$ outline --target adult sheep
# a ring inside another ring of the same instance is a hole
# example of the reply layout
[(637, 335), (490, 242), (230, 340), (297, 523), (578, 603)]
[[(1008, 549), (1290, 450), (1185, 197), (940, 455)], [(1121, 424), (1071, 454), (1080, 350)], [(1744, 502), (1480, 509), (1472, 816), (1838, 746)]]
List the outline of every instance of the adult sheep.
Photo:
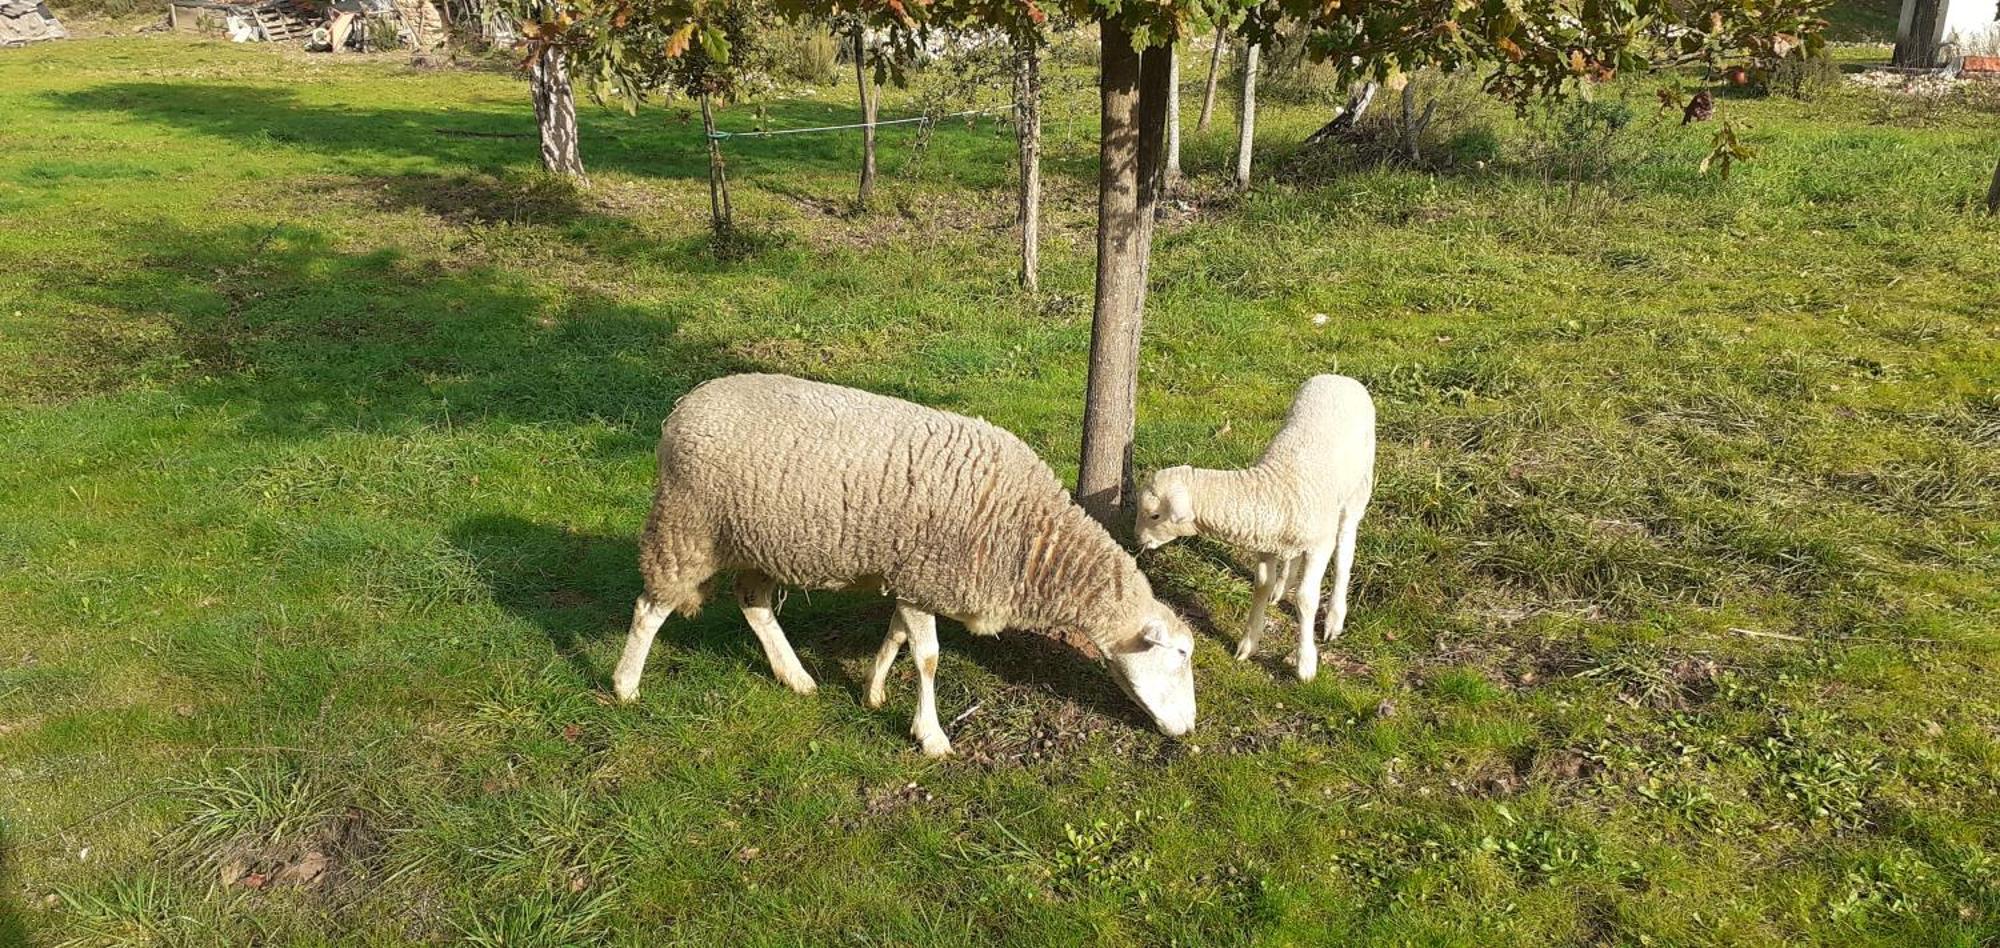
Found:
[(613, 682), (620, 700), (633, 700), (653, 636), (672, 613), (694, 616), (719, 573), (734, 572), (738, 602), (779, 680), (803, 694), (816, 688), (784, 636), (773, 609), (777, 587), (875, 587), (898, 600), (891, 638), (906, 637), (919, 672), (919, 702), (911, 733), (933, 757), (951, 751), (935, 709), (936, 614), (958, 619), (977, 635), (1013, 628), (1081, 633), (1101, 651), (1115, 680), (1168, 736), (1185, 734), (1195, 722), (1190, 630), (1157, 599), (1130, 556), (1070, 498), (1047, 465), (1017, 437), (989, 423), (862, 391), (778, 375), (750, 374), (712, 380), (686, 394), (661, 426), (658, 487), (638, 553), (645, 584)]
[(1178, 467), (1157, 471), (1138, 499), (1136, 533), (1141, 545), (1150, 550), (1181, 536), (1207, 535), (1262, 555), (1256, 569), (1256, 588), (1249, 618), (1235, 655), (1240, 660), (1253, 656), (1263, 629), (1266, 607), (1292, 588), (1300, 611), (1296, 673), (1303, 682), (1315, 678), (1319, 660), (1313, 634), (1323, 576), (1332, 559), (1336, 575), (1324, 634), (1329, 641), (1344, 630), (1351, 569), (1358, 527), (1373, 492), (1377, 416), (1369, 393), (1359, 381), (1334, 374), (1309, 378), (1299, 389), (1283, 424), (1254, 467), (1232, 471)]

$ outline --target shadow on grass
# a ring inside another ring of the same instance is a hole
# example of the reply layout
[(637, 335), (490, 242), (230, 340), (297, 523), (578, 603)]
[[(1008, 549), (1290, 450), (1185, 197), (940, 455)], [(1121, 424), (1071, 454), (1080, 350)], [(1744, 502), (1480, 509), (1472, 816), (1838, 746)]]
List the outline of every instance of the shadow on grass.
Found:
[[(206, 382), (185, 387), (195, 401), (255, 408), (244, 427), (258, 433), (296, 437), (331, 428), (390, 429), (494, 419), (511, 422), (608, 425), (620, 435), (608, 449), (644, 451), (651, 447), (650, 432), (678, 395), (707, 378), (758, 367), (729, 353), (725, 342), (684, 338), (673, 308), (632, 305), (587, 287), (552, 292), (501, 255), (490, 261), (478, 246), (447, 256), (418, 255), (396, 248), (350, 250), (321, 230), (292, 224), (189, 229), (160, 221), (121, 238), (141, 252), (110, 273), (78, 273), (55, 267), (34, 276), (39, 290), (152, 331), (102, 340), (87, 337), (95, 323), (78, 322), (72, 357), (120, 377), (152, 375), (198, 376)], [(533, 198), (542, 213), (562, 215), (585, 242), (601, 238), (609, 253), (638, 237), (559, 198)], [(647, 253), (675, 255), (675, 265), (690, 272), (732, 266), (706, 255), (706, 236), (694, 236), (681, 247), (649, 247)], [(426, 199), (458, 202), (475, 213), (507, 198), (483, 193)], [(385, 190), (381, 201), (415, 200), (427, 189), (414, 183)]]
[[(594, 665), (586, 647), (589, 643), (624, 638), (641, 584), (637, 568), (636, 537), (586, 533), (501, 513), (462, 520), (449, 532), (452, 543), (472, 558), (500, 606), (540, 629), (585, 687), (609, 691), (611, 668)], [(1014, 631), (998, 637), (973, 636), (949, 622), (940, 622), (943, 649), (964, 655), (1001, 680), (1042, 689), (1138, 728), (1150, 728), (1148, 720), (1117, 689), (1106, 671), (1078, 650), (1046, 635)], [(859, 703), (866, 689), (866, 668), (889, 625), (890, 601), (879, 595), (854, 592), (791, 592), (780, 615), (788, 636), (808, 670), (824, 686), (833, 676), (843, 679), (852, 698)], [(704, 649), (763, 671), (764, 656), (742, 619), (727, 582), (718, 582), (716, 591), (696, 619), (671, 618), (657, 638), (649, 662), (649, 677), (668, 675), (675, 650)]]
[(18, 883), (14, 875), (11, 842), (7, 837), (5, 823), (0, 823), (0, 946), (25, 945), (29, 943), (29, 929), (26, 916), (17, 899)]
[[(45, 96), (66, 109), (117, 114), (221, 138), (241, 146), (271, 145), (363, 159), (419, 157), (482, 169), (531, 166), (536, 160), (534, 119), (524, 89), (519, 108), (439, 109), (312, 103), (288, 87), (192, 82), (121, 82)], [(706, 178), (709, 169), (700, 127), (685, 108), (648, 109), (635, 116), (602, 109), (579, 109), (580, 152), (587, 168), (666, 178)], [(763, 138), (745, 134), (753, 128), (749, 116), (725, 112), (722, 124), (740, 134), (724, 146), (733, 178), (752, 179), (764, 174), (805, 171), (844, 174), (858, 168), (861, 139), (851, 131)], [(1001, 185), (1011, 174), (1012, 140), (948, 122), (936, 126), (927, 149), (962, 153), (990, 172), (990, 185)], [(768, 128), (798, 128), (850, 123), (855, 117), (842, 107), (808, 101), (785, 101), (767, 106)], [(884, 172), (890, 174), (916, 154), (900, 131), (912, 125), (883, 129)]]

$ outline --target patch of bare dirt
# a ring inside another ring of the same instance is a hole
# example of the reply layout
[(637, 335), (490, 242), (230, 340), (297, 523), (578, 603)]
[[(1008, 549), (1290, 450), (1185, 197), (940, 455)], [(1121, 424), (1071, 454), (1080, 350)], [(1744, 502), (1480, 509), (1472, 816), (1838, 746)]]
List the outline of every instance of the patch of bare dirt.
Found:
[(375, 827), (369, 813), (357, 807), (349, 807), (311, 831), (277, 843), (241, 842), (216, 858), (217, 883), (222, 887), (261, 891), (287, 887), (323, 894), (334, 892), (349, 874), (381, 849), (383, 834)]

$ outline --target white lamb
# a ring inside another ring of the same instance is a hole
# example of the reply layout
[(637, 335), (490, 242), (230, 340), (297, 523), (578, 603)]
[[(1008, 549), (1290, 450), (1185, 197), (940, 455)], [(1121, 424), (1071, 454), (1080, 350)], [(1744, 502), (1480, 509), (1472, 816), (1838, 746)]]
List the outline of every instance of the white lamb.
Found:
[(882, 679), (898, 645), (907, 640), (919, 671), (919, 701), (912, 732), (929, 755), (951, 750), (935, 710), (934, 676), (938, 661), (935, 614), (956, 618), (976, 634), (995, 634), (1004, 628), (1074, 631), (1088, 637), (1103, 655), (1115, 680), (1169, 736), (1185, 734), (1195, 721), (1191, 631), (1158, 600), (1131, 557), (1070, 498), (1047, 465), (1017, 437), (989, 423), (870, 393), (778, 375), (737, 375), (702, 384), (683, 398), (662, 425), (658, 487), (638, 551), (645, 584), (613, 682), (620, 700), (633, 700), (653, 637), (669, 614), (694, 615), (719, 572), (734, 572), (737, 599), (777, 678), (803, 694), (815, 687), (778, 624), (773, 604), (778, 586), (876, 588), (898, 600), (870, 691), (871, 705), (880, 704)]
[(1157, 471), (1138, 499), (1136, 532), (1141, 545), (1151, 550), (1181, 536), (1206, 535), (1263, 555), (1256, 567), (1256, 590), (1248, 622), (1235, 654), (1239, 660), (1253, 656), (1264, 627), (1266, 607), (1291, 589), (1301, 615), (1296, 675), (1304, 682), (1316, 677), (1318, 657), (1312, 629), (1319, 604), (1321, 583), (1330, 559), (1335, 563), (1335, 582), (1324, 634), (1329, 641), (1343, 632), (1356, 533), (1372, 492), (1376, 438), (1374, 405), (1365, 387), (1349, 377), (1319, 374), (1300, 388), (1282, 427), (1255, 466), (1241, 471), (1202, 470), (1184, 466)]

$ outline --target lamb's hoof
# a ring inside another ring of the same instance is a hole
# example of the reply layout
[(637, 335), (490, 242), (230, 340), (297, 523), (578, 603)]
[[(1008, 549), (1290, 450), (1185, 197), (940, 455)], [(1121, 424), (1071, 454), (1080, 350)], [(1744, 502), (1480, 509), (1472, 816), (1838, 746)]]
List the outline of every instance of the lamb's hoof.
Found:
[(1247, 639), (1240, 640), (1235, 650), (1234, 657), (1239, 661), (1248, 661), (1255, 655), (1258, 643), (1253, 639)]
[(1341, 630), (1336, 629), (1334, 630), (1323, 630), (1320, 636), (1320, 641), (1324, 643), (1331, 643), (1336, 641), (1343, 635)]
[(637, 683), (629, 684), (615, 684), (614, 693), (618, 702), (622, 704), (630, 704), (636, 702), (638, 695)]
[(873, 710), (880, 710), (886, 703), (886, 691), (882, 688), (871, 687), (864, 697), (864, 707)]
[(947, 737), (941, 733), (936, 733), (928, 736), (920, 734), (913, 735), (921, 744), (924, 755), (931, 758), (943, 758), (951, 755), (952, 747)]
[(1318, 669), (1318, 662), (1316, 657), (1310, 661), (1300, 661), (1297, 666), (1296, 672), (1298, 680), (1302, 683), (1309, 683), (1315, 680)]

